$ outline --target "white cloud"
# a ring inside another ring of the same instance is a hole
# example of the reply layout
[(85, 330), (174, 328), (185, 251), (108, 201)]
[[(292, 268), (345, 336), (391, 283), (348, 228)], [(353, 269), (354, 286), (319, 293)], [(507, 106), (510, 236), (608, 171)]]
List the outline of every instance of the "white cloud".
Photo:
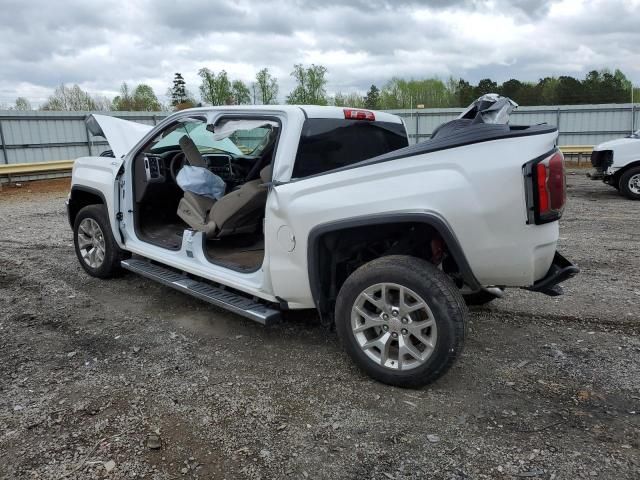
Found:
[(542, 76), (567, 74), (582, 76), (591, 69), (620, 68), (636, 82), (640, 84), (640, 28), (640, 0), (453, 0), (360, 0), (346, 1), (284, 0), (280, 1), (220, 0), (191, 0), (178, 3), (166, 0), (104, 0), (100, 3), (72, 0), (54, 2), (39, 0), (0, 0), (0, 11), (12, 13), (0, 17), (0, 103), (9, 103), (20, 94), (38, 104), (60, 83), (77, 83), (94, 94), (115, 95), (122, 81), (150, 84), (162, 97), (176, 72), (182, 72), (192, 92), (197, 93), (197, 70), (205, 65), (215, 71), (225, 68), (231, 77), (250, 82), (259, 68), (268, 67), (280, 80), (281, 101), (293, 85), (289, 75), (294, 63), (319, 63), (329, 67), (329, 91), (365, 90), (372, 82), (381, 85), (392, 77), (461, 76), (475, 82), (481, 78), (536, 80)]

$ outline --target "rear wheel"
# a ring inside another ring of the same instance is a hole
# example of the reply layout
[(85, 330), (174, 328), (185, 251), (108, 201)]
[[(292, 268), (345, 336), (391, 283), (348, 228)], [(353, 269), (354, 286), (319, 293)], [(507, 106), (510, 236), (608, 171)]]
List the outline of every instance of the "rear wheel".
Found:
[(336, 330), (347, 352), (357, 365), (371, 377), (386, 384), (404, 387), (420, 387), (432, 382), (445, 373), (453, 364), (462, 351), (464, 341), (467, 310), (459, 290), (443, 272), (424, 260), (407, 256), (388, 256), (369, 262), (358, 269), (345, 281), (338, 295), (336, 306)]
[(619, 189), (622, 194), (629, 198), (633, 200), (640, 200), (640, 167), (633, 167), (624, 172), (620, 177), (619, 185)]
[(113, 236), (106, 209), (103, 205), (90, 205), (81, 209), (76, 216), (74, 224), (74, 242), (76, 254), (82, 267), (89, 275), (100, 278), (109, 278), (121, 273), (120, 261), (125, 258), (126, 253), (119, 248)]

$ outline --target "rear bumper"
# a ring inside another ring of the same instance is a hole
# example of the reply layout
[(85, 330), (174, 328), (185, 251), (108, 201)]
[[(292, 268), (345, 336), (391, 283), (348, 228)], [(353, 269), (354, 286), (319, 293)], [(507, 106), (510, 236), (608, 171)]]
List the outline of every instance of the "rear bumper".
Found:
[(547, 295), (554, 296), (562, 295), (563, 291), (559, 284), (579, 273), (579, 268), (556, 251), (554, 257), (553, 261), (546, 275), (541, 279), (535, 282), (531, 287), (527, 287), (527, 290), (543, 293)]

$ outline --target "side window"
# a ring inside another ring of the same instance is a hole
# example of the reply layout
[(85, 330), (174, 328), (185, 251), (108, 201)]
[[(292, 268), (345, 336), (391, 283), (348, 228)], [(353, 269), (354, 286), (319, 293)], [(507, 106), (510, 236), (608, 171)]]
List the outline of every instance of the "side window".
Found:
[(404, 126), (400, 123), (359, 121), (340, 119), (307, 119), (304, 124), (292, 175), (293, 178), (302, 178), (353, 164), (407, 146), (408, 142)]
[(209, 133), (212, 141), (216, 142), (216, 147), (238, 156), (242, 155), (250, 157), (260, 157), (273, 143), (276, 139), (279, 129), (279, 123), (273, 120), (265, 119), (242, 119), (234, 117), (235, 118), (223, 118), (216, 123), (213, 127), (209, 126), (208, 129), (213, 131), (213, 134)]

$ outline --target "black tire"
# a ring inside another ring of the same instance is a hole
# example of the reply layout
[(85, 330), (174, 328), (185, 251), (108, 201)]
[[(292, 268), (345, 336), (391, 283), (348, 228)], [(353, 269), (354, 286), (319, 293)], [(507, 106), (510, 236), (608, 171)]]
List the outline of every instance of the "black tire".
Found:
[(640, 200), (640, 193), (635, 193), (633, 190), (632, 192), (630, 183), (632, 178), (640, 175), (640, 167), (636, 167), (630, 168), (622, 173), (620, 177), (619, 184), (619, 191), (625, 196), (630, 199), (635, 200)]
[[(73, 230), (75, 251), (80, 264), (87, 273), (92, 276), (105, 279), (114, 277), (122, 273), (120, 261), (128, 256), (127, 253), (121, 250), (114, 239), (107, 212), (103, 205), (90, 205), (81, 209), (76, 216)], [(79, 232), (81, 223), (87, 219), (91, 219), (99, 226), (104, 240), (104, 258), (99, 266), (93, 267), (88, 264), (83, 257), (79, 243)]]
[(483, 290), (478, 292), (470, 294), (464, 294), (463, 297), (466, 305), (471, 306), (479, 306), (487, 304), (498, 298), (497, 296), (485, 290)]
[[(367, 375), (383, 383), (404, 388), (417, 388), (431, 383), (447, 372), (462, 352), (465, 336), (468, 311), (459, 290), (446, 274), (431, 264), (421, 259), (409, 256), (395, 255), (380, 258), (363, 265), (349, 276), (341, 288), (337, 298), (335, 316), (336, 330), (340, 340), (349, 356)], [(437, 338), (432, 352), (421, 365), (405, 371), (383, 366), (369, 358), (358, 343), (351, 327), (351, 311), (358, 297), (365, 289), (380, 283), (391, 283), (403, 286), (413, 291), (425, 301), (432, 312), (437, 330)]]

